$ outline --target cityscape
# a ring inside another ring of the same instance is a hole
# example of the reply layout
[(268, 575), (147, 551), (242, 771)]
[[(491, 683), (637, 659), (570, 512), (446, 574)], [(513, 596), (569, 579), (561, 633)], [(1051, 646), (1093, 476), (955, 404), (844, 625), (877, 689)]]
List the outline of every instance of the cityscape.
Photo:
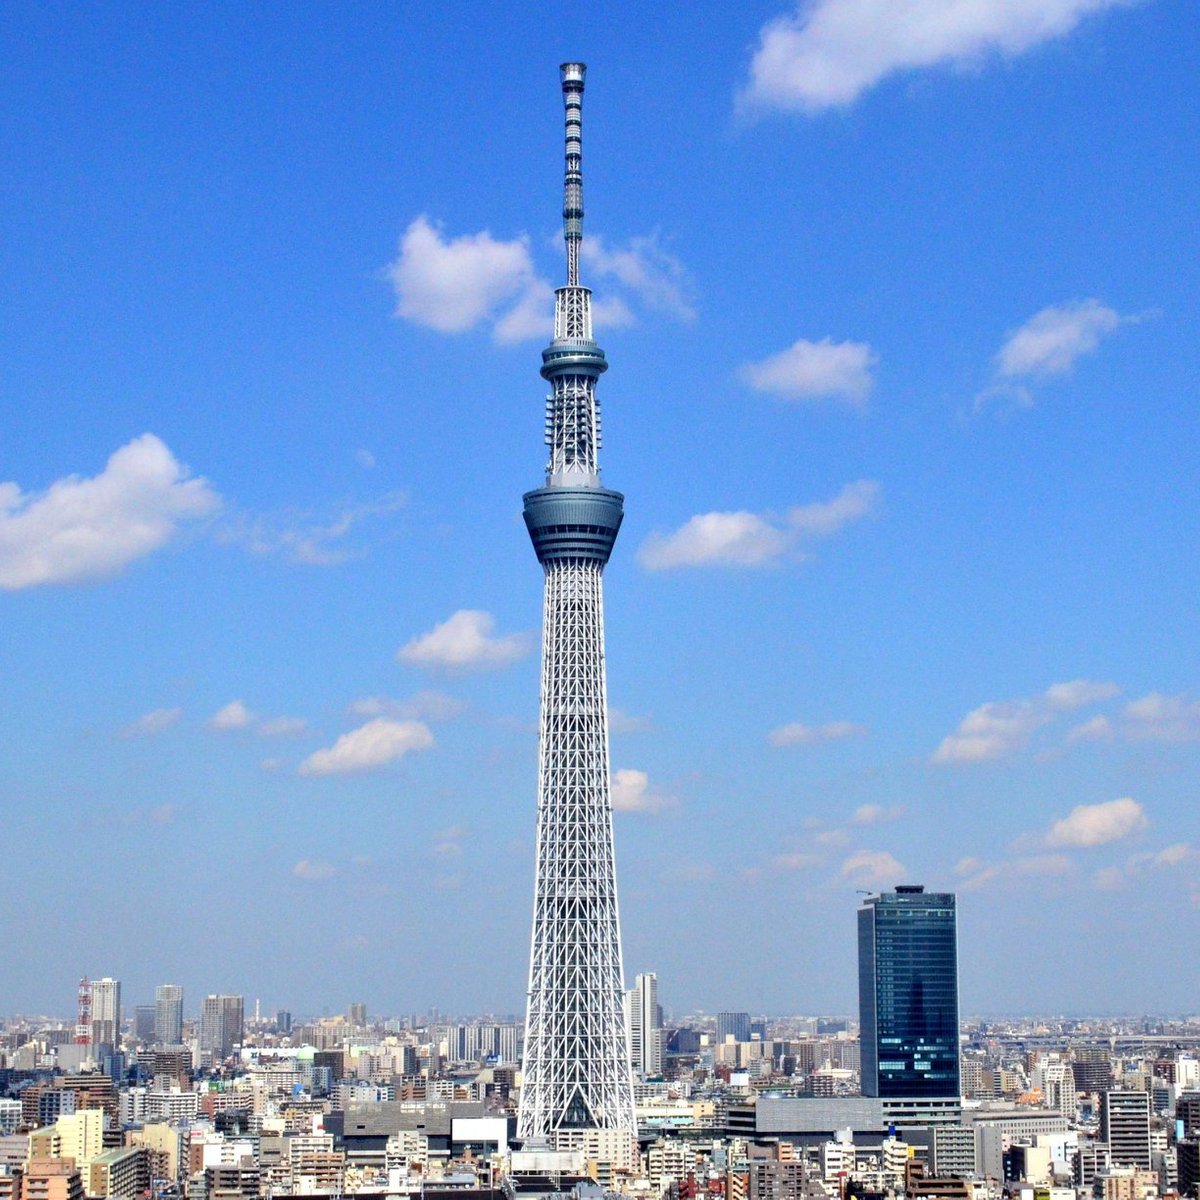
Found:
[[(1191, 800), (1200, 707), (1188, 689), (1188, 634), (1157, 648), (1162, 691), (1084, 631), (1069, 654), (1050, 629), (1015, 639), (1046, 679), (1019, 699), (978, 703), (919, 756), (896, 750), (907, 708), (885, 701), (867, 723), (834, 716), (876, 686), (851, 678), (853, 600), (824, 609), (824, 639), (846, 647), (806, 689), (797, 632), (732, 582), (701, 598), (629, 601), (626, 507), (688, 489), (687, 474), (658, 479), (622, 440), (649, 440), (707, 476), (688, 438), (691, 396), (641, 420), (602, 420), (602, 400), (652, 396), (600, 342), (657, 314), (652, 343), (668, 391), (681, 343), (669, 324), (697, 321), (694, 281), (657, 232), (617, 246), (592, 228), (584, 197), (608, 214), (612, 167), (590, 168), (647, 123), (639, 113), (610, 139), (611, 98), (591, 116), (595, 90), (638, 86), (602, 56), (558, 65), (561, 215), (558, 276), (537, 274), (534, 237), (446, 236), (438, 217), (414, 216), (392, 265), (372, 277), (395, 290), (395, 319), (448, 336), (492, 326), (458, 358), (406, 340), (404, 372), (468, 371), (452, 420), (491, 432), (405, 442), (413, 461), (437, 458), (439, 505), (398, 532), (410, 498), (396, 490), (329, 514), (240, 510), (147, 431), (115, 451), (101, 476), (66, 475), (39, 492), (0, 482), (0, 589), (11, 594), (14, 715), (31, 683), (22, 654), (47, 664), (35, 686), (86, 713), (92, 686), (117, 695), (60, 756), (13, 721), (3, 773), (7, 899), (0, 1015), (0, 1200), (522, 1200), (1200, 1200), (1200, 1007), (1196, 1003), (1200, 855)], [(968, 89), (1004, 65), (1016, 98), (1037, 90), (1012, 64), (1043, 45), (1104, 36), (1154, 5), (1100, 0), (921, 0), (887, 11), (872, 0), (802, 0), (792, 13), (764, 18), (726, 131), (858, 112), (892, 84), (892, 103), (924, 104), (916, 75)], [(827, 500), (779, 509), (698, 512), (671, 533), (640, 525), (636, 563), (646, 574), (712, 567), (774, 571), (786, 606), (802, 613), (817, 541), (886, 515), (881, 483), (863, 476)], [(541, 633), (499, 632), (493, 612), (465, 607), (399, 646), (392, 665), (437, 682), (400, 701), (343, 648), (394, 636), (368, 586), (353, 620), (354, 568), (388, 559), (411, 618), (445, 559), (496, 606), (533, 596), (508, 565), (518, 493), (495, 497), (525, 463), (520, 519), (542, 577)], [(1171, 326), (1170, 313), (1079, 299), (1044, 308), (1009, 335), (957, 424), (1007, 428), (1045, 407), (1036, 391), (1118, 334)], [(790, 404), (838, 406), (866, 424), (881, 356), (867, 344), (824, 337), (737, 368), (742, 386)], [(333, 742), (320, 721), (232, 698), (205, 717), (201, 662), (242, 619), (222, 670), (265, 693), (281, 680), (347, 690)], [(178, 558), (221, 548), (308, 572), (230, 597), (204, 594), (187, 572), (137, 586), (137, 563), (172, 544)], [(737, 755), (711, 766), (756, 655), (773, 656), (749, 689), (806, 698), (806, 715), (758, 732), (762, 774), (739, 777)], [(529, 423), (486, 411), (503, 347), (542, 341), (544, 477), (537, 477)], [(630, 737), (668, 747), (691, 712), (695, 767), (667, 784), (626, 762)], [(89, 38), (31, 10), (21, 14), (20, 62), (31, 70)], [(499, 195), (499, 143), (468, 137), (435, 158)], [(135, 646), (123, 672), (64, 666), (49, 627), (98, 647)], [(301, 385), (238, 449), (308, 430)], [(683, 641), (645, 639), (630, 659), (630, 610), (652, 622), (656, 605)], [(610, 687), (661, 683), (653, 718), (610, 703)], [(251, 36), (315, 34), (306, 11), (295, 26), (269, 12), (250, 19)], [(179, 49), (187, 14), (139, 30), (148, 47)], [(930, 623), (903, 586), (877, 626)], [(332, 15), (333, 44), (399, 18), (364, 6), (363, 26)], [(552, 129), (541, 104), (512, 127), (540, 146)], [(538, 658), (522, 686), (466, 682)], [(888, 571), (848, 568), (847, 587), (883, 592)], [(414, 412), (440, 411), (433, 382), (405, 393)], [(36, 599), (59, 588), (73, 606), (48, 617)], [(154, 689), (171, 705), (112, 717)], [(528, 927), (513, 927), (513, 891), (532, 898)], [(489, 116), (464, 56), (462, 93)], [(986, 622), (972, 611), (960, 645), (974, 647)], [(1112, 75), (1084, 55), (1055, 69)], [(110, 622), (92, 599), (108, 586), (118, 598)], [(357, 470), (380, 467), (355, 430)], [(287, 634), (300, 609), (314, 616), (307, 637)], [(731, 421), (712, 457), (748, 433)], [(506, 540), (502, 569), (479, 548)], [(607, 587), (626, 614), (608, 621)], [(1179, 16), (1162, 0), (1150, 22)], [(415, 550), (421, 524), (436, 550)], [(510, 775), (530, 793), (513, 805)]]

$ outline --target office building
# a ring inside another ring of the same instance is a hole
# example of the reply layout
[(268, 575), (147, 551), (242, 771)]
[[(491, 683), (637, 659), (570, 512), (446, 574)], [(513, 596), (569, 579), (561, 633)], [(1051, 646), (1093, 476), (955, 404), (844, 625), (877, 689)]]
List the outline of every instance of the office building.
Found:
[(200, 1026), (200, 1051), (202, 1060), (207, 1062), (224, 1060), (232, 1054), (233, 1048), (242, 1043), (244, 1022), (244, 1002), (242, 996), (210, 994), (203, 999)]
[(662, 1072), (662, 1011), (657, 999), (657, 976), (653, 973), (637, 974), (634, 988), (627, 993), (626, 1014), (631, 1063), (634, 1073), (644, 1079), (660, 1076)]
[(108, 977), (91, 982), (91, 1045), (96, 1046), (107, 1046), (114, 1049), (119, 1048), (121, 1027), (121, 985), (119, 981)]
[(1102, 1093), (1100, 1139), (1108, 1145), (1113, 1165), (1118, 1167), (1131, 1166), (1146, 1170), (1151, 1169), (1150, 1108), (1150, 1097), (1147, 1092), (1109, 1090)]
[(751, 1020), (749, 1012), (719, 1012), (716, 1017), (715, 1041), (719, 1045), (731, 1039), (736, 1042), (749, 1042), (751, 1035)]
[(154, 1041), (160, 1045), (179, 1045), (183, 1038), (183, 992), (180, 986), (172, 984), (163, 984), (156, 987), (155, 1002), (155, 1028)]
[[(544, 486), (524, 495), (524, 517), (544, 578), (534, 914), (518, 1135), (524, 1142), (557, 1148), (602, 1147), (606, 1156), (621, 1142), (621, 1157), (633, 1154), (637, 1127), (624, 1015), (624, 995), (611, 802), (602, 576), (623, 518), (623, 496), (601, 485), (599, 412), (594, 389), (608, 362), (593, 338), (590, 289), (580, 285), (579, 263), (583, 221), (581, 119), (585, 66), (572, 61), (560, 68), (566, 123), (563, 215), (567, 257), (567, 284), (556, 291), (554, 339), (543, 353), (542, 377), (550, 384), (544, 432), (549, 454)], [(571, 1135), (586, 1132), (609, 1135), (579, 1138)]]
[(888, 1099), (958, 1099), (960, 1095), (956, 907), (953, 893), (926, 893), (921, 885), (911, 885), (865, 899), (858, 913), (861, 1078), (863, 1095)]

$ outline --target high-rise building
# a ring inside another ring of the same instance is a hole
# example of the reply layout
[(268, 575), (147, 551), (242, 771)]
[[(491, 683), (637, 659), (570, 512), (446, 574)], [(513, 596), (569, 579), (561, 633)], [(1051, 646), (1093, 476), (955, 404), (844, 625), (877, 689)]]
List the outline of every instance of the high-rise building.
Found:
[(133, 1029), (134, 1035), (139, 1042), (146, 1043), (151, 1042), (154, 1038), (156, 1022), (156, 1008), (152, 1005), (137, 1005), (134, 1010), (134, 1025)]
[(1109, 1090), (1102, 1093), (1100, 1133), (1100, 1140), (1108, 1145), (1113, 1164), (1117, 1166), (1131, 1166), (1147, 1170), (1151, 1169), (1150, 1095), (1144, 1091), (1127, 1091)]
[(205, 1061), (222, 1060), (229, 1057), (235, 1045), (239, 1045), (243, 1039), (244, 1016), (244, 1001), (242, 996), (210, 994), (203, 1000), (200, 1027), (200, 1054)]
[(91, 1045), (119, 1048), (121, 1025), (121, 985), (119, 981), (108, 977), (91, 982)]
[(366, 1027), (367, 1021), (367, 1007), (365, 1003), (358, 1002), (350, 1004), (348, 1012), (348, 1023), (352, 1026), (358, 1028)]
[(918, 1099), (960, 1098), (956, 912), (955, 895), (947, 893), (925, 893), (922, 886), (911, 885), (865, 899), (858, 912), (859, 984), (862, 1094), (870, 1097)]
[(719, 1012), (716, 1017), (716, 1026), (715, 1035), (717, 1044), (722, 1044), (731, 1038), (736, 1042), (749, 1042), (751, 1038), (751, 1020), (749, 1012)]
[(1101, 1093), (1112, 1087), (1113, 1076), (1111, 1054), (1109, 1050), (1103, 1047), (1091, 1046), (1081, 1046), (1073, 1049), (1072, 1056), (1073, 1075), (1078, 1092)]
[(626, 1014), (631, 1063), (634, 1073), (644, 1078), (659, 1076), (662, 1072), (662, 1010), (657, 998), (657, 977), (653, 972), (636, 975), (635, 987), (627, 993)]
[(162, 1045), (177, 1045), (182, 1043), (183, 1033), (183, 993), (180, 985), (164, 984), (156, 987), (155, 1022), (155, 1043)]
[(622, 521), (623, 496), (600, 485), (600, 422), (595, 387), (608, 362), (593, 338), (589, 290), (578, 283), (582, 232), (581, 113), (585, 66), (569, 62), (560, 69), (565, 111), (564, 231), (567, 253), (567, 285), (556, 290), (554, 339), (543, 353), (542, 377), (551, 385), (545, 420), (549, 456), (545, 486), (524, 495), (524, 518), (545, 577), (540, 707), (535, 899), (518, 1138), (531, 1142), (561, 1141), (554, 1135), (573, 1130), (613, 1131), (631, 1139), (636, 1133), (632, 1080), (623, 1012), (624, 997), (610, 790), (602, 577)]

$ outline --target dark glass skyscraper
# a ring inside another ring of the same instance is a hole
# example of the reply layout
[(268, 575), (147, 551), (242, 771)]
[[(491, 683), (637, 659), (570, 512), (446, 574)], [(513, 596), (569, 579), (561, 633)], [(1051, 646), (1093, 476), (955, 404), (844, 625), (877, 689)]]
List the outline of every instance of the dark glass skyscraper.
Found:
[(960, 1094), (956, 911), (956, 897), (948, 893), (925, 893), (922, 886), (910, 885), (866, 899), (858, 912), (860, 1025), (862, 1094), (885, 1098), (958, 1098)]

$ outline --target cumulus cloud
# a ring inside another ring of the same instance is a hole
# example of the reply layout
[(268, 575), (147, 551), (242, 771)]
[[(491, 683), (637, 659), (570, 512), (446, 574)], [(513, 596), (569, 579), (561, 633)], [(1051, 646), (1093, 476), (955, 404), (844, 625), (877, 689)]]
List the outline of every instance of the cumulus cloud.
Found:
[(462, 701), (445, 693), (433, 690), (423, 690), (406, 699), (396, 700), (381, 696), (368, 697), (354, 701), (348, 708), (352, 715), (365, 717), (386, 716), (429, 721), (449, 721), (462, 714), (467, 706)]
[(304, 718), (284, 715), (264, 720), (257, 726), (257, 731), (261, 736), (272, 737), (281, 737), (298, 736), (308, 731), (308, 722)]
[(868, 826), (894, 822), (902, 818), (906, 811), (903, 806), (897, 806), (887, 807), (876, 804), (864, 804), (857, 808), (851, 818), (851, 824), (855, 826)]
[(843, 863), (840, 872), (842, 878), (869, 887), (882, 887), (895, 882), (906, 874), (905, 869), (891, 853), (886, 851), (860, 850), (846, 858)]
[(846, 721), (836, 721), (817, 725), (808, 725), (801, 722), (793, 722), (774, 729), (768, 735), (768, 741), (772, 746), (781, 747), (800, 745), (813, 745), (865, 735), (867, 731), (864, 726)]
[(121, 732), (121, 736), (126, 739), (152, 736), (162, 732), (176, 725), (182, 717), (182, 709), (178, 707), (155, 709), (143, 715), (125, 727)]
[(1097, 871), (1093, 877), (1094, 886), (1101, 890), (1117, 890), (1124, 887), (1138, 876), (1147, 872), (1172, 870), (1181, 867), (1193, 867), (1200, 864), (1200, 851), (1186, 843), (1175, 843), (1157, 851), (1144, 852), (1130, 856), (1123, 865), (1108, 866)]
[(400, 649), (397, 656), (401, 661), (426, 668), (438, 668), (461, 671), (503, 667), (525, 657), (531, 649), (531, 640), (528, 634), (516, 633), (499, 636), (494, 635), (496, 620), (489, 612), (478, 610), (460, 610), (428, 633), (413, 639)]
[(1123, 316), (1094, 298), (1044, 308), (1010, 334), (996, 356), (994, 381), (975, 397), (975, 409), (979, 412), (994, 401), (1010, 401), (1018, 407), (1029, 407), (1035, 402), (1028, 383), (1068, 373), (1079, 358), (1095, 350), (1103, 339), (1122, 325), (1143, 318)]
[(630, 238), (624, 245), (611, 245), (598, 235), (591, 234), (581, 243), (581, 260), (589, 269), (590, 274), (601, 280), (617, 280), (647, 308), (681, 320), (693, 320), (696, 314), (690, 299), (691, 285), (684, 267), (678, 258), (663, 248), (656, 235)]
[(803, 557), (802, 544), (807, 540), (831, 536), (843, 527), (872, 513), (880, 490), (877, 482), (862, 480), (847, 485), (831, 500), (790, 509), (782, 518), (743, 511), (706, 513), (694, 516), (671, 534), (652, 533), (637, 552), (640, 565), (650, 570), (665, 570), (695, 566), (759, 567), (773, 565), (786, 556)]
[(771, 860), (771, 865), (776, 869), (782, 871), (796, 871), (805, 870), (818, 864), (820, 860), (817, 856), (801, 852), (790, 852), (775, 855)]
[(956, 869), (957, 874), (967, 876), (959, 886), (961, 891), (977, 891), (997, 880), (1034, 877), (1053, 878), (1069, 875), (1074, 869), (1069, 857), (1062, 854), (1037, 854), (991, 864), (986, 864), (979, 859), (969, 858), (961, 860)]
[[(396, 316), (444, 333), (460, 333), (489, 325), (496, 342), (507, 343), (552, 336), (554, 293), (551, 283), (536, 271), (528, 238), (496, 239), (488, 230), (449, 238), (440, 227), (423, 214), (411, 222), (401, 239), (398, 258), (386, 269), (397, 299)], [(657, 236), (635, 237), (617, 246), (592, 233), (582, 244), (582, 257), (592, 276), (618, 291), (593, 299), (593, 321), (599, 329), (634, 323), (635, 317), (629, 301), (681, 320), (694, 317), (687, 274), (679, 260), (663, 248)]]
[(879, 360), (867, 343), (849, 341), (835, 342), (828, 337), (818, 342), (801, 339), (785, 350), (742, 368), (742, 377), (752, 388), (790, 400), (835, 399), (857, 408), (865, 404), (873, 383), (871, 372)]
[(246, 729), (256, 722), (257, 718), (247, 707), (241, 699), (236, 699), (227, 704), (212, 716), (209, 721), (210, 727), (216, 730), (225, 732)]
[(295, 564), (322, 567), (335, 566), (364, 554), (363, 546), (354, 544), (351, 535), (366, 521), (394, 513), (405, 506), (407, 499), (404, 493), (395, 490), (366, 503), (344, 505), (332, 512), (321, 515), (306, 511), (288, 509), (273, 513), (234, 513), (216, 529), (217, 540), (225, 544), (236, 545), (257, 556), (277, 556)]
[(987, 702), (966, 715), (953, 733), (944, 738), (932, 755), (931, 762), (938, 765), (979, 763), (1008, 757), (1024, 747), (1033, 733), (1052, 722), (1061, 714), (1115, 696), (1119, 690), (1115, 684), (1088, 680), (1076, 680), (1053, 685), (1039, 696), (1011, 701)]
[(608, 712), (609, 726), (611, 732), (615, 734), (630, 734), (648, 732), (655, 728), (651, 716), (631, 714), (620, 708), (610, 708)]
[(620, 812), (655, 814), (676, 806), (678, 802), (674, 797), (665, 794), (651, 786), (648, 774), (640, 770), (624, 768), (614, 772), (610, 781), (610, 793), (613, 810)]
[(1096, 349), (1101, 339), (1119, 326), (1122, 319), (1118, 313), (1094, 298), (1042, 309), (1009, 336), (997, 357), (998, 373), (1008, 379), (1026, 377), (1042, 378), (1068, 372), (1079, 357)]
[(1193, 701), (1181, 695), (1167, 695), (1156, 691), (1126, 704), (1124, 712), (1126, 735), (1135, 740), (1146, 740), (1170, 743), (1180, 743), (1200, 739), (1200, 701)]
[(524, 298), (530, 289), (538, 285), (527, 238), (521, 237), (509, 241), (497, 240), (488, 231), (448, 238), (423, 214), (411, 222), (401, 239), (398, 258), (387, 268), (397, 299), (396, 315), (444, 333), (462, 333), (494, 319), (499, 311)]
[(303, 859), (296, 863), (292, 869), (292, 873), (295, 878), (308, 882), (321, 882), (329, 879), (336, 873), (333, 865), (325, 861)]
[(1082, 742), (1106, 740), (1112, 736), (1112, 725), (1110, 720), (1107, 716), (1100, 714), (1073, 727), (1067, 735), (1067, 742), (1071, 744)]
[(1142, 805), (1131, 798), (1126, 797), (1107, 802), (1076, 806), (1066, 817), (1054, 822), (1045, 839), (1047, 846), (1062, 848), (1091, 848), (1121, 840), (1145, 828), (1147, 823)]
[(221, 502), (206, 480), (192, 476), (159, 438), (147, 432), (114, 452), (100, 474), (87, 479), (72, 475), (57, 481), (41, 494), (24, 493), (17, 484), (0, 482), (0, 590), (19, 590), (34, 586), (95, 581), (117, 575), (124, 567), (169, 543), (185, 523), (209, 516)]
[(1071, 32), (1087, 15), (1130, 3), (1134, 0), (907, 0), (900, 6), (893, 0), (805, 0), (794, 13), (774, 20), (763, 27), (750, 69), (750, 79), (740, 98), (743, 108), (813, 113), (848, 105), (889, 75), (947, 64), (970, 65), (991, 54), (1016, 55)]
[(397, 721), (379, 717), (338, 738), (332, 747), (314, 752), (299, 765), (299, 774), (309, 776), (324, 776), (365, 772), (378, 769), (401, 758), (410, 752), (428, 749), (434, 744), (433, 735), (426, 725), (417, 721)]

